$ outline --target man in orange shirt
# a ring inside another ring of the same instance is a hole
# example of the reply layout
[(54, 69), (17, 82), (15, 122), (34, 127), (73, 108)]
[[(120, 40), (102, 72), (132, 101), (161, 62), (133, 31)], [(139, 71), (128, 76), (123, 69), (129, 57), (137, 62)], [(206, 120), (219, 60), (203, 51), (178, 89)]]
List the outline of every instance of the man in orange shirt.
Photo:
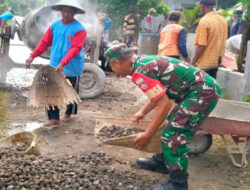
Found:
[(184, 28), (178, 24), (180, 17), (180, 13), (177, 11), (172, 11), (169, 16), (168, 26), (167, 24), (161, 31), (160, 34), (160, 42), (158, 48), (158, 55), (168, 56), (171, 57), (175, 58), (180, 59), (180, 54), (181, 54), (186, 62), (190, 62), (187, 51), (186, 46), (186, 32)]
[(192, 64), (207, 72), (211, 76), (215, 78), (222, 59), (224, 55), (227, 36), (228, 33), (227, 28), (227, 23), (225, 19), (214, 11), (214, 7), (217, 1), (214, 0), (200, 0), (200, 11), (205, 15), (200, 21), (197, 28), (195, 40), (196, 50), (195, 55), (193, 59)]

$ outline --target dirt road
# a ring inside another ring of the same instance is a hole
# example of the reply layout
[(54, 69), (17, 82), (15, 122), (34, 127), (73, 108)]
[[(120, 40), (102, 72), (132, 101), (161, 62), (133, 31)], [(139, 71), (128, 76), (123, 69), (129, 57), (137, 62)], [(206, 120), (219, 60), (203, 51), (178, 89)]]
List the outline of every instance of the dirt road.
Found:
[[(162, 175), (138, 169), (135, 165), (136, 158), (141, 157), (149, 157), (153, 155), (132, 149), (115, 146), (105, 145), (98, 144), (94, 135), (95, 120), (99, 117), (120, 117), (129, 118), (147, 99), (141, 91), (137, 87), (132, 84), (128, 78), (119, 78), (111, 73), (107, 73), (107, 84), (104, 93), (94, 99), (83, 100), (79, 107), (79, 113), (69, 123), (63, 123), (60, 127), (49, 129), (40, 128), (34, 131), (41, 138), (41, 154), (54, 157), (64, 157), (68, 155), (78, 154), (96, 151), (97, 152), (104, 152), (114, 158), (117, 161), (112, 163), (108, 167), (123, 171), (132, 171), (146, 179), (157, 180), (163, 182), (168, 179), (168, 175)], [(214, 142), (212, 147), (204, 154), (196, 156), (190, 156), (189, 179), (189, 185), (191, 190), (245, 190), (249, 189), (250, 183), (250, 167), (244, 169), (234, 167), (226, 153), (221, 141), (219, 137), (214, 136)], [(35, 121), (36, 122), (46, 122), (44, 108), (37, 109), (26, 107), (26, 99), (19, 96), (13, 96), (15, 97), (12, 101), (12, 105), (8, 111), (8, 123), (22, 123)]]

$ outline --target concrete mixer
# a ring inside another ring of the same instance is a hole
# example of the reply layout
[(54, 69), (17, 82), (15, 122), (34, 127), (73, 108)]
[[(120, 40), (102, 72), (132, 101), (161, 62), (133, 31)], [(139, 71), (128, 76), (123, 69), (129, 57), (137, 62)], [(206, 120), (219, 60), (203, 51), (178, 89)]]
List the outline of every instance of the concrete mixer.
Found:
[[(106, 76), (102, 69), (98, 65), (98, 60), (99, 56), (100, 46), (102, 35), (102, 28), (98, 25), (96, 20), (84, 20), (84, 16), (80, 16), (76, 15), (77, 20), (83, 23), (87, 30), (87, 37), (86, 41), (91, 47), (91, 52), (85, 57), (85, 61), (84, 72), (81, 78), (80, 83), (80, 87), (79, 94), (81, 98), (91, 98), (95, 97), (101, 93), (104, 89), (106, 81)], [(32, 50), (35, 48), (48, 28), (53, 22), (61, 17), (61, 13), (57, 11), (53, 11), (49, 5), (45, 7), (32, 11), (26, 16), (20, 24), (14, 19), (12, 20), (12, 24), (10, 28), (10, 38), (14, 38), (15, 34), (18, 33), (19, 40), (21, 40)], [(50, 58), (50, 49), (48, 49), (41, 57), (48, 59)]]

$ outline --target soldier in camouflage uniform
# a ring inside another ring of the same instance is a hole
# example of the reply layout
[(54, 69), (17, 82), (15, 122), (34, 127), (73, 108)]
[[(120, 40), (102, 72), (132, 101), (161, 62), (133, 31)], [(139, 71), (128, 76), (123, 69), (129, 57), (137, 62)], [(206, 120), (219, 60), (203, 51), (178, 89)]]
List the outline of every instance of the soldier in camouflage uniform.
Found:
[[(124, 43), (106, 50), (105, 55), (113, 71), (124, 77), (128, 75), (132, 75), (132, 80), (148, 97), (151, 100), (139, 110), (134, 116), (135, 122), (142, 118), (148, 113), (155, 108), (156, 110), (151, 123), (146, 131), (138, 135), (135, 140), (135, 147), (140, 149), (147, 145), (148, 142), (158, 129), (162, 122), (166, 119), (165, 125), (161, 136), (163, 152), (164, 162), (153, 158), (144, 164), (152, 164), (152, 159), (155, 163), (157, 167), (161, 167), (162, 171), (166, 170), (165, 165), (170, 174), (170, 177), (167, 183), (151, 188), (155, 190), (188, 190), (188, 185), (187, 181), (188, 175), (187, 171), (188, 167), (187, 155), (188, 151), (187, 144), (193, 139), (194, 132), (214, 108), (221, 93), (221, 90), (216, 80), (211, 77), (203, 71), (177, 59), (163, 56), (153, 55), (145, 55), (138, 57), (131, 52)], [(178, 105), (170, 112), (171, 104), (170, 99), (174, 100)]]

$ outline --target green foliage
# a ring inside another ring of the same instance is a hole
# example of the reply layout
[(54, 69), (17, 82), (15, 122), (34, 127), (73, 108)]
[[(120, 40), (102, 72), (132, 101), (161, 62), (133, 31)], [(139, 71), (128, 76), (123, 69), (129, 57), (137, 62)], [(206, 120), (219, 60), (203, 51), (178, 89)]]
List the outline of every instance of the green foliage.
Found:
[(0, 122), (3, 122), (5, 118), (6, 114), (6, 110), (8, 105), (9, 105), (10, 99), (10, 94), (5, 92), (1, 92), (0, 90)]
[(221, 9), (226, 9), (233, 6), (237, 3), (237, 0), (218, 0), (218, 8)]
[(170, 9), (166, 4), (165, 5), (163, 0), (138, 0), (138, 1), (137, 5), (140, 11), (140, 14), (142, 18), (146, 17), (148, 13), (148, 10), (153, 7), (154, 8), (156, 9), (158, 15), (159, 14), (167, 14), (170, 10)]
[(250, 95), (248, 95), (245, 97), (245, 101), (250, 103)]
[(244, 94), (246, 95), (242, 95), (240, 99), (242, 101), (250, 103), (250, 94)]
[(219, 12), (219, 13), (222, 17), (227, 18), (234, 16), (236, 15), (231, 11), (233, 9), (231, 8), (228, 9), (224, 10), (220, 9)]
[(8, 122), (6, 121), (6, 117), (7, 107), (9, 106), (10, 102), (10, 95), (9, 93), (0, 91), (0, 137), (1, 139), (4, 132), (7, 128), (8, 126)]
[(17, 15), (23, 16), (27, 16), (26, 15), (30, 10), (34, 10), (36, 8), (42, 7), (44, 3), (44, 0), (5, 0), (5, 3), (6, 7), (10, 7), (14, 9), (15, 10)]
[(250, 8), (249, 10), (250, 4), (250, 0), (238, 0), (239, 3), (234, 5), (234, 6), (231, 7), (226, 9), (227, 10), (219, 10), (220, 15), (227, 19), (228, 21), (228, 23), (229, 27), (232, 23), (236, 15), (236, 10), (243, 5), (243, 10), (245, 13), (245, 18), (243, 18), (243, 16), (242, 15), (242, 19), (247, 19), (250, 20)]
[(148, 10), (152, 7), (156, 9), (158, 14), (163, 14), (168, 13), (169, 9), (170, 10), (168, 6), (164, 4), (164, 0), (112, 0), (96, 0), (100, 10), (109, 12), (110, 18), (112, 19), (113, 25), (113, 30), (111, 33), (111, 39), (117, 39), (121, 36), (122, 32), (123, 22), (124, 18), (128, 12), (130, 10), (136, 7), (140, 8), (139, 9), (140, 18), (142, 19), (148, 14)]
[(229, 27), (232, 23), (236, 15), (235, 7), (230, 7), (232, 8), (229, 8), (225, 10), (220, 9), (219, 11), (218, 11), (220, 15), (226, 19), (227, 19), (228, 23), (228, 25)]
[(250, 1), (248, 0), (238, 0), (244, 4), (242, 5), (245, 5), (250, 6)]
[(127, 1), (121, 0), (96, 0), (97, 4), (98, 3), (100, 11), (106, 11), (108, 12), (111, 19), (112, 19), (113, 25), (113, 29), (111, 33), (111, 39), (118, 38), (122, 30), (124, 16), (126, 15), (128, 11), (136, 6), (136, 2), (138, 1), (130, 0), (125, 0)]
[(246, 12), (245, 18), (249, 20), (250, 20), (250, 0), (240, 0), (240, 3), (241, 1), (245, 9), (247, 9)]
[(195, 32), (197, 26), (200, 20), (200, 15), (199, 17), (200, 11), (200, 5), (196, 5), (193, 9), (187, 9), (183, 8), (180, 10), (181, 14), (181, 15), (183, 19), (184, 20), (180, 21), (180, 25), (181, 25), (186, 28), (188, 32)]
[(0, 14), (4, 13), (6, 8), (6, 0), (0, 0)]
[(245, 12), (244, 22), (244, 26), (242, 34), (242, 41), (241, 45), (240, 52), (237, 62), (238, 66), (238, 70), (241, 72), (244, 72), (244, 69), (243, 64), (245, 63), (245, 59), (247, 51), (247, 43), (250, 39), (250, 0), (239, 0), (239, 2), (241, 2), (243, 6), (243, 8)]
[(229, 99), (227, 92), (227, 88), (223, 87), (222, 89), (221, 87), (222, 92), (221, 97), (223, 99)]

